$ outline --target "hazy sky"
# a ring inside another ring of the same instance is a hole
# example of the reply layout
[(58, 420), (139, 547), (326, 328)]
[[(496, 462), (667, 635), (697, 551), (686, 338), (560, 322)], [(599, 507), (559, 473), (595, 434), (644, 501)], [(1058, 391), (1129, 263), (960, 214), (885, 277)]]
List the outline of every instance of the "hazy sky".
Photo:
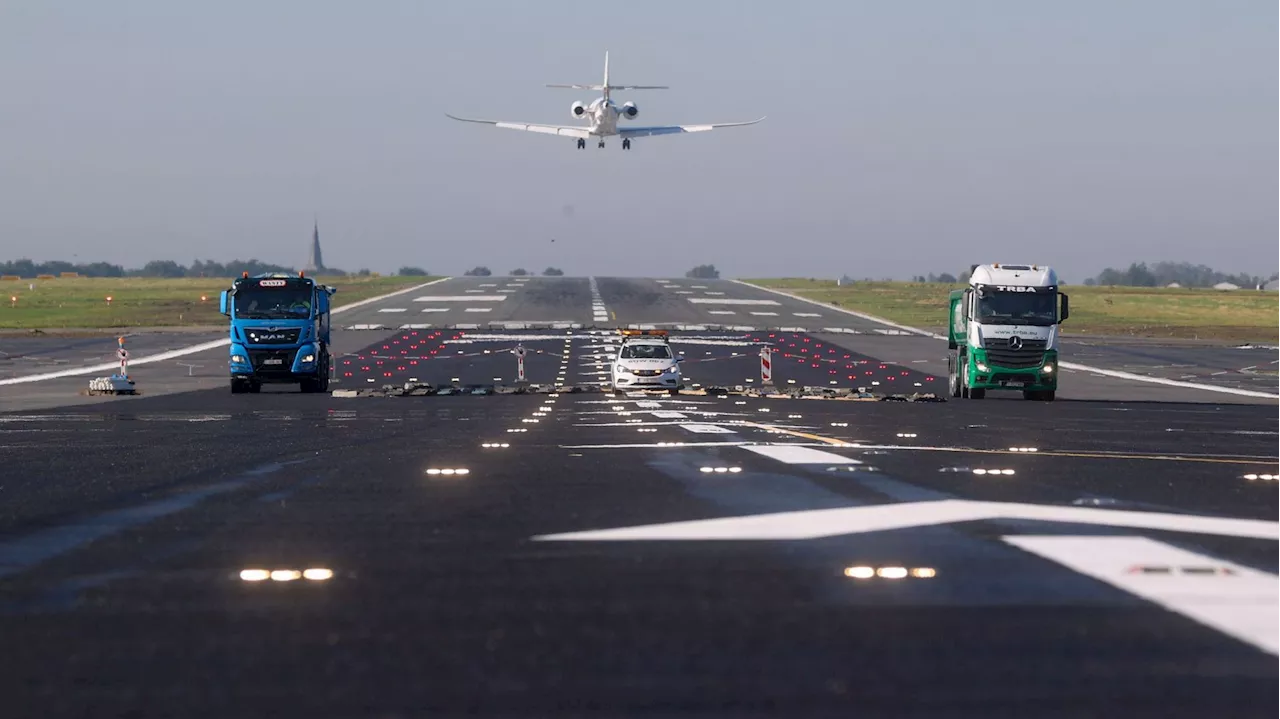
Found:
[[(146, 260), (249, 257), (300, 266), (317, 213), (328, 265), (389, 271), (406, 263), (449, 274), (483, 263), (498, 271), (556, 265), (571, 274), (671, 275), (708, 261), (728, 276), (906, 276), (994, 261), (1054, 263), (1068, 282), (1132, 260), (1184, 260), (1266, 275), (1277, 268), (1277, 3), (1267, 0), (917, 1), (752, 2), (695, 0), (628, 2), (222, 0), (218, 2), (6, 0), (0, 4), (0, 258), (102, 260), (138, 266)], [(571, 125), (570, 104), (592, 93), (543, 87), (544, 83), (599, 82), (608, 48), (614, 83), (671, 85), (671, 90), (623, 93), (640, 106), (639, 124), (722, 122), (769, 116), (758, 126), (635, 141), (633, 149), (575, 150), (574, 140), (452, 122), (442, 114)]]

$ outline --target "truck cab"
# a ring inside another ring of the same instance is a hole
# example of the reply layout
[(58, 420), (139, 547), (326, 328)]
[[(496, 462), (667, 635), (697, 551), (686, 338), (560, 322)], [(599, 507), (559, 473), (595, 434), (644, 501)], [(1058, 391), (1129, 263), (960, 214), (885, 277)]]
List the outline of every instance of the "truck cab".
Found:
[(232, 393), (258, 393), (264, 383), (298, 383), (303, 393), (328, 391), (330, 372), (330, 298), (336, 289), (322, 285), (300, 273), (296, 276), (279, 273), (262, 274), (251, 277), (245, 272), (220, 298), (220, 311), (230, 319), (230, 385)]
[(974, 266), (966, 289), (951, 291), (949, 304), (948, 361), (950, 394), (958, 398), (982, 399), (988, 390), (1020, 390), (1028, 400), (1053, 401), (1057, 386), (1060, 324), (1069, 316), (1069, 297), (1060, 292), (1057, 274), (1050, 266), (994, 263)]

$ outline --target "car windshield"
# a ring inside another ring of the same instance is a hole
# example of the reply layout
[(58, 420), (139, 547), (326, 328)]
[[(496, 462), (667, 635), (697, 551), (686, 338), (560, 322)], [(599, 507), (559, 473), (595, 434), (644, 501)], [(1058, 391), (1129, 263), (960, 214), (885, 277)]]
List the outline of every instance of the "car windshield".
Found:
[(246, 319), (302, 319), (308, 317), (311, 311), (311, 291), (306, 287), (263, 288), (248, 287), (238, 289), (235, 294), (235, 317)]
[(1012, 324), (1046, 326), (1055, 324), (1057, 320), (1056, 293), (1044, 292), (1004, 292), (988, 290), (979, 296), (977, 302), (977, 320), (984, 324)]
[(626, 359), (670, 359), (672, 356), (670, 348), (666, 345), (648, 344), (634, 344), (623, 346), (621, 354), (621, 358)]

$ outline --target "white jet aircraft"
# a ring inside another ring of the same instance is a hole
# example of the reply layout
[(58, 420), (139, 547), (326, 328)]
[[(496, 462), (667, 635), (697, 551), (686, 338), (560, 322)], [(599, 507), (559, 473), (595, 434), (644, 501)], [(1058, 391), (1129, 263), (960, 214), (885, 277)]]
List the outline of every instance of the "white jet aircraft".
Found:
[(579, 101), (572, 103), (571, 110), (574, 117), (589, 120), (589, 126), (568, 126), (546, 125), (463, 118), (446, 113), (451, 119), (492, 125), (501, 128), (564, 136), (576, 138), (577, 149), (585, 149), (587, 138), (598, 137), (598, 148), (605, 148), (605, 137), (618, 136), (622, 138), (622, 149), (630, 150), (632, 138), (639, 137), (700, 132), (721, 128), (756, 124), (766, 118), (743, 122), (712, 124), (635, 127), (618, 127), (619, 118), (633, 120), (639, 115), (636, 103), (628, 101), (618, 107), (611, 98), (611, 91), (630, 90), (667, 89), (667, 86), (611, 85), (609, 79), (609, 58), (606, 50), (603, 85), (565, 84), (548, 84), (547, 87), (580, 89), (602, 91), (603, 95), (587, 105)]

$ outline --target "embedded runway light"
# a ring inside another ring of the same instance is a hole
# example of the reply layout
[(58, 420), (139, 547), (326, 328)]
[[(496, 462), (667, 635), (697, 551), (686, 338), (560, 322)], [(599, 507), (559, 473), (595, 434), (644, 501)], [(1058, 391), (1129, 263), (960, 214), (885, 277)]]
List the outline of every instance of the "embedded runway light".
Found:
[(271, 574), (268, 570), (262, 569), (246, 569), (239, 572), (240, 580), (253, 582), (262, 581), (269, 579)]
[(875, 576), (875, 569), (868, 566), (855, 566), (845, 568), (844, 573), (847, 577), (859, 579), (867, 579)]
[(911, 571), (911, 576), (918, 578), (932, 578), (936, 576), (936, 570), (928, 567), (912, 568)]
[(882, 567), (876, 570), (876, 575), (882, 578), (893, 579), (898, 579), (907, 577), (908, 573), (907, 569), (903, 567)]
[(270, 578), (274, 581), (285, 582), (299, 579), (303, 575), (297, 570), (275, 570), (270, 573)]
[(322, 581), (330, 579), (334, 576), (332, 570), (325, 568), (308, 568), (301, 573), (304, 579), (315, 581)]
[(897, 433), (897, 438), (916, 438), (918, 435), (915, 433)]

